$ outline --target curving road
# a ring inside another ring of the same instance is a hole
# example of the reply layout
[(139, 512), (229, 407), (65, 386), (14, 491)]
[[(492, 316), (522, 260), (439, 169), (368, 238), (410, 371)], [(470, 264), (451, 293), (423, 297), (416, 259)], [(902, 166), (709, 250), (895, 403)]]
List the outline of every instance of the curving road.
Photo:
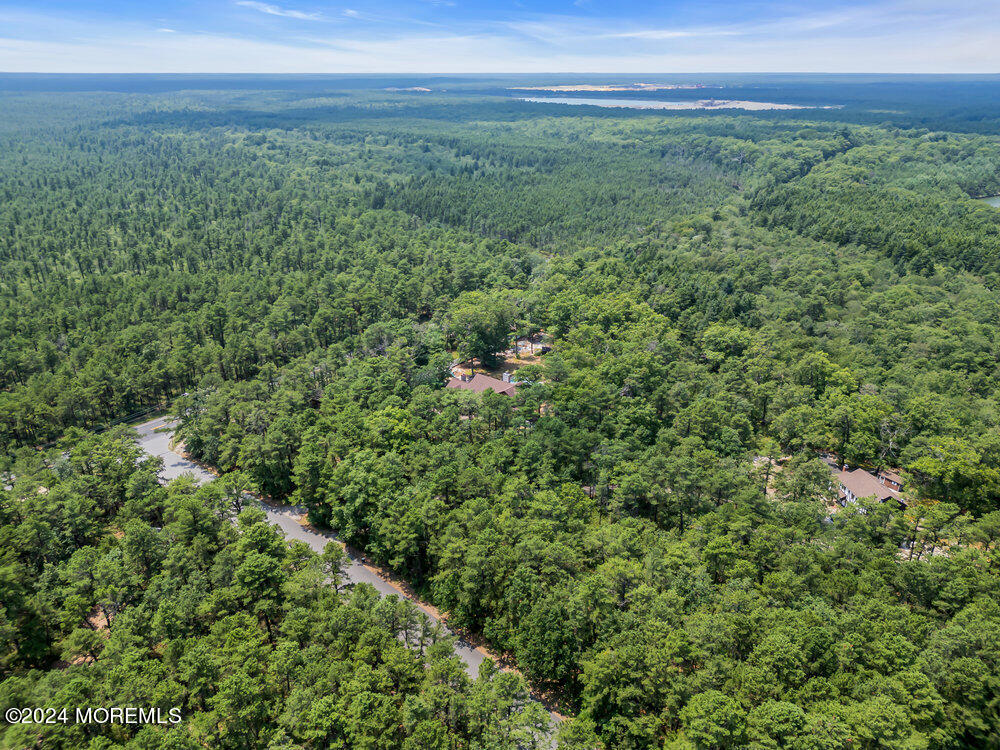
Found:
[[(192, 474), (200, 483), (210, 481), (215, 477), (202, 467), (171, 450), (170, 441), (172, 430), (160, 432), (155, 430), (173, 427), (175, 423), (169, 418), (160, 417), (134, 426), (139, 435), (139, 444), (146, 452), (163, 460), (163, 468), (160, 475), (162, 480), (167, 481), (177, 478), (184, 474)], [(287, 538), (303, 541), (316, 551), (321, 552), (329, 541), (340, 542), (335, 535), (321, 532), (303, 526), (300, 522), (305, 510), (296, 506), (260, 504), (270, 522), (278, 526)], [(393, 595), (408, 599), (433, 622), (439, 622), (439, 618), (430, 608), (380, 576), (372, 569), (365, 565), (362, 559), (348, 551), (349, 562), (344, 571), (346, 582), (371, 584), (381, 595)], [(469, 674), (474, 678), (478, 675), (479, 666), (488, 655), (484, 650), (471, 644), (441, 624), (446, 632), (456, 637), (455, 651), (465, 665)]]

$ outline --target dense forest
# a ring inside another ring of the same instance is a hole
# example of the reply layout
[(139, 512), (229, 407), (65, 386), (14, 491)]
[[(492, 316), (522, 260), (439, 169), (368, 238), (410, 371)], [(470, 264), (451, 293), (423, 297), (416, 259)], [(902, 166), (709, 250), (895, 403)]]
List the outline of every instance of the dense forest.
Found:
[[(1000, 748), (1000, 211), (973, 198), (1000, 193), (1000, 134), (978, 112), (919, 105), (918, 86), (888, 121), (859, 99), (840, 110), (686, 114), (533, 104), (462, 88), (447, 95), (316, 89), (0, 94), (7, 117), (0, 124), (0, 600), (0, 705), (184, 705), (180, 725), (87, 732), (83, 727), (13, 726), (0, 736), (2, 746), (308, 748), (635, 748)], [(339, 547), (320, 555), (284, 541), (254, 508), (236, 512), (222, 480), (199, 488), (182, 478), (162, 487), (123, 421), (153, 408), (172, 412), (189, 455), (267, 497), (305, 507), (309, 519), (402, 578), (460, 628), (509, 658), (524, 677), (489, 666), (469, 680), (444, 639), (406, 604), (339, 581)], [(543, 331), (551, 350), (518, 368), (516, 397), (444, 388), (457, 360), (501, 370), (511, 340)], [(824, 457), (839, 465), (900, 472), (905, 502), (835, 505), (837, 489)], [(551, 741), (533, 691), (566, 716)], [(845, 96), (816, 84), (810, 96)]]
[(487, 664), (471, 682), (448, 642), (407, 601), (377, 597), (370, 588), (340, 589), (341, 548), (331, 543), (320, 557), (300, 542), (289, 546), (258, 509), (244, 509), (234, 526), (232, 501), (216, 482), (200, 489), (181, 479), (164, 488), (157, 483), (158, 459), (143, 458), (126, 428), (80, 442), (60, 459), (26, 465), (0, 503), (5, 557), (2, 669), (11, 674), (0, 687), (0, 700), (7, 706), (142, 706), (180, 710), (186, 721), (139, 727), (68, 723), (12, 724), (2, 736), (4, 747), (88, 748), (135, 747), (379, 748), (533, 747), (544, 741), (547, 713), (527, 696), (523, 680)]

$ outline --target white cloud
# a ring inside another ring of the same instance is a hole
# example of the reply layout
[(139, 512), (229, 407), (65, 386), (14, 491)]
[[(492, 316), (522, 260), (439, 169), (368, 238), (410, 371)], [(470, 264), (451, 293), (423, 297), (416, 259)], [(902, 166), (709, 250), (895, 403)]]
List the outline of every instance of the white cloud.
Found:
[[(405, 73), (604, 72), (608, 73), (763, 72), (987, 73), (1000, 71), (1000, 18), (990, 0), (902, 0), (823, 14), (809, 13), (773, 17), (745, 24), (661, 27), (641, 27), (629, 20), (599, 22), (578, 16), (526, 15), (517, 20), (454, 23), (426, 28), (404, 19), (359, 17), (379, 24), (360, 24), (348, 34), (334, 23), (342, 16), (326, 15), (313, 29), (333, 32), (291, 37), (269, 28), (265, 37), (225, 33), (155, 32), (148, 26), (127, 22), (110, 23), (0, 11), (0, 70), (54, 72)], [(285, 13), (300, 13), (269, 4), (240, 0), (259, 12), (258, 4)]]
[(647, 39), (669, 39), (704, 36), (767, 36), (779, 44), (790, 36), (816, 35), (821, 41), (882, 35), (888, 37), (922, 34), (931, 30), (947, 35), (947, 29), (958, 27), (986, 27), (1000, 28), (1000, 20), (993, 0), (892, 0), (888, 2), (871, 2), (823, 12), (787, 12), (760, 20), (749, 20), (711, 27), (705, 27), (627, 30), (609, 33), (613, 37)]
[(318, 20), (322, 19), (322, 14), (314, 12), (306, 12), (283, 8), (282, 7), (254, 0), (236, 0), (235, 4), (241, 6), (250, 8), (266, 14), (302, 20)]
[(631, 39), (660, 40), (679, 39), (718, 36), (734, 36), (742, 33), (733, 29), (720, 29), (706, 28), (702, 29), (654, 29), (620, 32), (603, 35), (610, 38)]

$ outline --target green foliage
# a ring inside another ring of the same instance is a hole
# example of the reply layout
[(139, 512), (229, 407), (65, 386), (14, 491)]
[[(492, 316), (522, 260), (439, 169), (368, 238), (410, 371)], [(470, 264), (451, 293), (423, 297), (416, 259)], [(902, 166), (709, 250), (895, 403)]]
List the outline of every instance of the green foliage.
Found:
[[(315, 747), (424, 748), (430, 737), (446, 748), (537, 748), (546, 736), (549, 715), (528, 697), (523, 680), (485, 663), (477, 680), (469, 679), (447, 640), (406, 602), (379, 599), (369, 586), (337, 591), (343, 556), (334, 544), (318, 557), (302, 544), (289, 546), (258, 508), (244, 509), (233, 526), (231, 503), (211, 485), (197, 490), (183, 480), (161, 488), (155, 481), (141, 499), (155, 526), (118, 504), (116, 499), (159, 468), (154, 461), (136, 462), (132, 439), (123, 429), (74, 448), (64, 469), (53, 465), (56, 454), (19, 466), (16, 486), (1, 497), (4, 546), (0, 647), (0, 707), (125, 706), (181, 710), (182, 722), (162, 725), (6, 724), (0, 732), (0, 746), (218, 748)], [(73, 526), (84, 494), (92, 500), (86, 530)], [(38, 544), (38, 535), (64, 542)]]
[[(331, 527), (518, 665), (527, 679), (573, 717), (558, 732), (563, 748), (965, 748), (999, 744), (1000, 418), (998, 411), (998, 213), (967, 196), (998, 190), (996, 137), (875, 125), (872, 114), (831, 110), (738, 117), (614, 113), (553, 115), (525, 105), (466, 96), (292, 95), (226, 93), (80, 99), (80, 125), (57, 109), (41, 129), (36, 98), (15, 99), (0, 140), (0, 432), (7, 472), (0, 504), (0, 664), (5, 702), (130, 701), (186, 705), (189, 718), (176, 730), (86, 739), (125, 746), (496, 748), (539, 744), (543, 716), (515, 677), (486, 668), (475, 682), (400, 602), (379, 602), (364, 588), (343, 592), (338, 547), (319, 557), (288, 547), (242, 500), (246, 489), (305, 505), (311, 522)], [(166, 401), (178, 414), (187, 451), (225, 474), (205, 489), (178, 481), (165, 489), (122, 429), (86, 439), (81, 432)], [(544, 330), (554, 350), (522, 369), (516, 397), (443, 389), (455, 356), (498, 366), (512, 335)], [(907, 508), (864, 501), (834, 512), (830, 471), (819, 451), (839, 463), (904, 471)], [(62, 437), (67, 453), (36, 454), (23, 447)], [(79, 747), (81, 737), (52, 729), (51, 746)]]

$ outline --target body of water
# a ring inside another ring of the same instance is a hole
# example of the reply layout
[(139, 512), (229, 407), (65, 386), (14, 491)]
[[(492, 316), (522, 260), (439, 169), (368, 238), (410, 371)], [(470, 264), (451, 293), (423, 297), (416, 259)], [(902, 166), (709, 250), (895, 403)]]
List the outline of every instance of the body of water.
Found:
[(1000, 196), (991, 196), (978, 199), (990, 205), (996, 207), (1000, 207)]

